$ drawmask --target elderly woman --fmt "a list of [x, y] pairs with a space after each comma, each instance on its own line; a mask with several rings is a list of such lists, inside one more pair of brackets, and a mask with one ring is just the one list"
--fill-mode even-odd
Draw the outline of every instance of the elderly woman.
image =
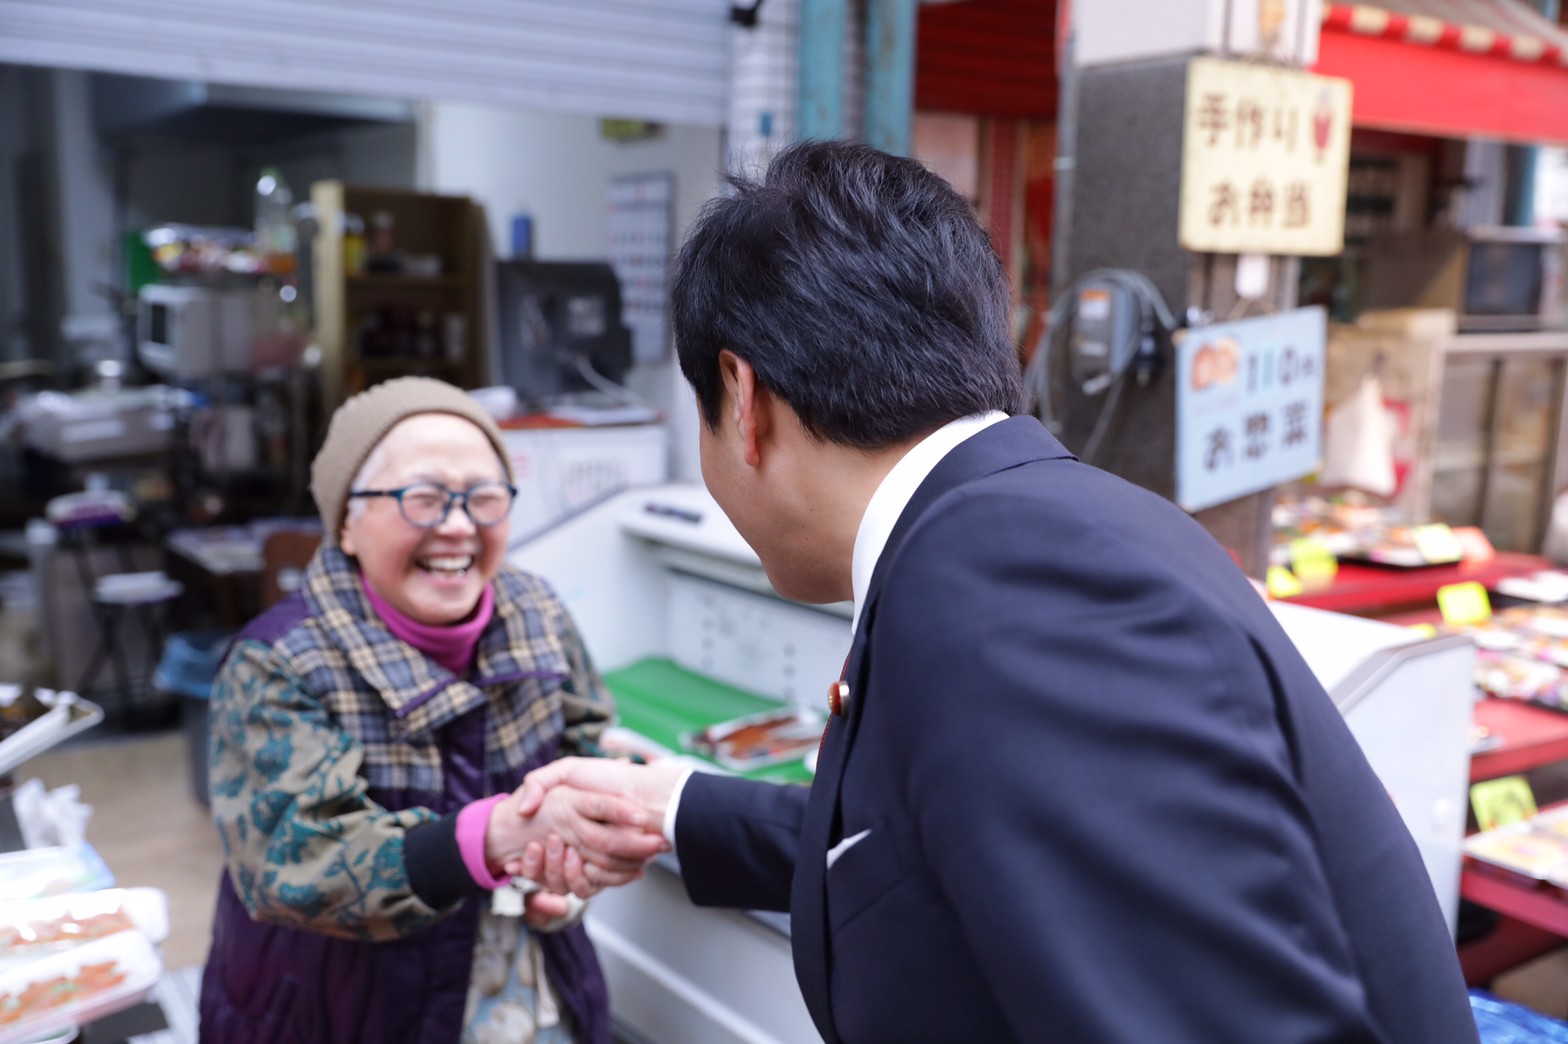
[[563, 606], [544, 582], [505, 563], [512, 474], [498, 428], [466, 394], [437, 380], [404, 377], [348, 399], [334, 416], [311, 476], [327, 535], [296, 593], [248, 625], [235, 640], [213, 690], [210, 773], [213, 811], [227, 857], [201, 995], [201, 1038], [213, 1042], [608, 1042], [606, 989], [591, 945], [563, 897], [513, 887], [502, 871], [547, 838], [611, 841], [616, 856], [598, 866], [603, 884], [627, 880], [665, 843], [655, 834], [637, 833], [644, 813], [617, 800], [591, 809], [565, 802], [522, 817], [512, 794], [528, 771], [566, 753], [597, 753], [596, 738], [611, 718], [612, 705]]

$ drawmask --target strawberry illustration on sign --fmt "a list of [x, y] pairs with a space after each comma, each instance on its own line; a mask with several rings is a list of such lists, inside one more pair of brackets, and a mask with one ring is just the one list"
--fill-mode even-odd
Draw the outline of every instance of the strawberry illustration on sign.
[[1330, 139], [1333, 126], [1334, 105], [1328, 90], [1319, 91], [1317, 106], [1314, 116], [1314, 141], [1317, 152], [1317, 159], [1321, 161]]
[[1272, 52], [1278, 44], [1281, 30], [1287, 18], [1287, 9], [1286, 0], [1261, 0], [1257, 13], [1258, 25], [1258, 35], [1260, 47], [1264, 52]]

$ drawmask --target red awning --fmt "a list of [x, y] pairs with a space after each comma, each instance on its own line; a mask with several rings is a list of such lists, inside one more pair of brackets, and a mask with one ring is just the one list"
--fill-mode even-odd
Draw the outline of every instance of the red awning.
[[1359, 126], [1455, 137], [1475, 136], [1524, 142], [1568, 144], [1568, 33], [1517, 0], [1380, 0], [1375, 4], [1325, 3], [1317, 73], [1348, 78], [1354, 83], [1353, 120]]

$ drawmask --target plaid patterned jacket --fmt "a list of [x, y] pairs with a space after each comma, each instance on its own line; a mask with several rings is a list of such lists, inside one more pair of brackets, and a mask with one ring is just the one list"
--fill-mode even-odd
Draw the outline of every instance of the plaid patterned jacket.
[[598, 754], [596, 739], [612, 718], [614, 708], [563, 606], [544, 581], [507, 565], [496, 579], [495, 615], [479, 642], [471, 681], [459, 679], [393, 635], [369, 607], [357, 569], [338, 548], [322, 547], [305, 574], [302, 590], [308, 612], [272, 643], [242, 637], [231, 650], [214, 687], [211, 706], [211, 799], [233, 886], [253, 919], [342, 938], [385, 941], [418, 932], [448, 912], [430, 908], [411, 891], [401, 851], [406, 830], [457, 810], [465, 800], [448, 792], [443, 729], [469, 712], [485, 706], [484, 776], [496, 790], [512, 788], [525, 770], [561, 754]]

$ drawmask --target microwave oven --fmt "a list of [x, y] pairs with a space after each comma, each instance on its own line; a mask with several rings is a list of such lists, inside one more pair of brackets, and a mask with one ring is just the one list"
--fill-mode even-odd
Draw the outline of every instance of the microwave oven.
[[1524, 332], [1568, 329], [1568, 234], [1522, 227], [1483, 227], [1464, 230], [1438, 230], [1416, 233], [1393, 233], [1376, 238], [1368, 245], [1365, 305], [1366, 309], [1443, 308], [1454, 310], [1460, 332]]
[[140, 290], [137, 314], [137, 353], [144, 367], [169, 379], [193, 379], [248, 372], [253, 368], [255, 341], [276, 330], [282, 317], [282, 305], [276, 290], [262, 287], [216, 287], [150, 284]]

